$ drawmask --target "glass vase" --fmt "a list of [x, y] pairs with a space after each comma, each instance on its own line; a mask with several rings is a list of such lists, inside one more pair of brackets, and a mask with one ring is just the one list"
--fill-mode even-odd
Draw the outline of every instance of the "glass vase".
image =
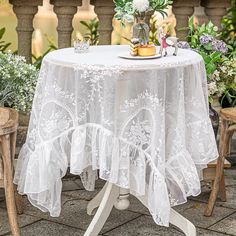
[[147, 45], [149, 41], [149, 35], [150, 29], [147, 23], [145, 23], [145, 15], [144, 13], [137, 16], [136, 17], [136, 21], [133, 27], [133, 38], [135, 38], [139, 39], [140, 43], [143, 45]]

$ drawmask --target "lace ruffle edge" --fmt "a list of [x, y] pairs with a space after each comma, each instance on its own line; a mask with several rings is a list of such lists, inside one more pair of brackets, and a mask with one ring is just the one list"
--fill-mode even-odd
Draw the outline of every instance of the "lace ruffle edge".
[[[176, 161], [169, 161], [166, 168], [165, 177], [154, 164], [149, 154], [121, 138], [116, 138], [112, 132], [99, 125], [93, 124], [85, 124], [65, 133], [56, 139], [37, 146], [33, 152], [25, 143], [20, 153], [14, 180], [15, 184], [17, 184], [19, 193], [23, 194], [27, 194], [29, 199], [32, 204], [43, 211], [49, 211], [52, 217], [58, 217], [61, 211], [61, 197], [62, 183], [61, 178], [65, 175], [69, 164], [71, 173], [80, 175], [85, 188], [88, 190], [94, 190], [95, 181], [97, 178], [97, 170], [99, 170], [99, 177], [105, 180], [124, 188], [130, 189], [130, 192], [141, 200], [148, 208], [155, 222], [160, 225], [165, 226], [169, 226], [170, 208], [171, 206], [185, 203], [188, 195], [196, 195], [200, 193], [200, 183], [195, 165], [191, 157], [187, 152], [173, 159], [181, 158], [187, 161], [191, 160], [191, 164], [187, 163], [181, 165]], [[169, 189], [174, 189], [174, 195]], [[188, 174], [192, 172], [193, 170], [194, 174]], [[188, 168], [190, 164], [192, 168]]]

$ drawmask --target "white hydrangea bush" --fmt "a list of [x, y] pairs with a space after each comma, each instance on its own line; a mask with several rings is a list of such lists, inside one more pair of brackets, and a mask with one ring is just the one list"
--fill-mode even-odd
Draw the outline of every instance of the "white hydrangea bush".
[[0, 106], [5, 106], [14, 108], [25, 113], [29, 113], [31, 109], [33, 99], [38, 75], [38, 70], [32, 64], [27, 64], [25, 58], [21, 56], [16, 55], [9, 53], [4, 53], [0, 52]]

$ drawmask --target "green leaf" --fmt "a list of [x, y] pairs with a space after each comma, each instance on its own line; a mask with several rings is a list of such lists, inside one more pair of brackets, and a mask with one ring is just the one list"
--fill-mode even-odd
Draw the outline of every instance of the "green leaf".
[[2, 38], [4, 34], [6, 29], [5, 28], [1, 28], [0, 31], [0, 40]]
[[214, 63], [210, 63], [206, 65], [206, 68], [207, 74], [212, 75], [215, 71], [217, 67], [216, 66]]
[[206, 50], [211, 51], [212, 49], [212, 44], [210, 43], [206, 44], [205, 43], [204, 47]]
[[81, 24], [88, 28], [90, 27], [88, 23], [84, 21], [80, 21]]
[[211, 22], [213, 21], [209, 21], [209, 23], [207, 25], [208, 28], [213, 28], [214, 26], [215, 25]]

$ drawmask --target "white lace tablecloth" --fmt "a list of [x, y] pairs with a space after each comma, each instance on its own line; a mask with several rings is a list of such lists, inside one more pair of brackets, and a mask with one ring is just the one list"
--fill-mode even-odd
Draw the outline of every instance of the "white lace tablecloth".
[[200, 192], [201, 171], [207, 164], [218, 156], [214, 135], [208, 114], [208, 105], [206, 77], [204, 63], [200, 55], [190, 50], [180, 50], [177, 57], [171, 56], [153, 60], [125, 60], [117, 56], [128, 51], [128, 46], [98, 46], [91, 48], [88, 54], [75, 54], [72, 48], [55, 51], [49, 54], [44, 58], [37, 85], [26, 143], [20, 153], [14, 181], [18, 186], [19, 192], [27, 195], [32, 204], [44, 211], [49, 211], [51, 216], [58, 217], [61, 210], [61, 197], [62, 183], [61, 178], [65, 175], [69, 165], [71, 173], [80, 175], [86, 189], [93, 190], [95, 181], [99, 177], [129, 190], [147, 206], [156, 223], [160, 225], [168, 226], [169, 222], [170, 207], [187, 202], [187, 196], [197, 196]]

